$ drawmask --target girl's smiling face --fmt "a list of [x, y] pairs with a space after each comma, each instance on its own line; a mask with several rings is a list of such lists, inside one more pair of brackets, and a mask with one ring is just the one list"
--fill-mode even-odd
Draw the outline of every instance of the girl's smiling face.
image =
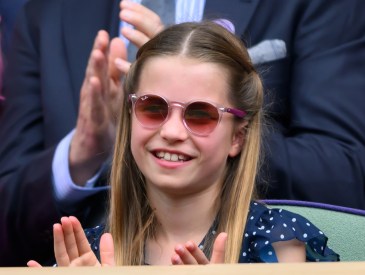
[[[184, 127], [181, 108], [172, 108], [170, 116], [165, 123], [156, 129], [149, 129], [141, 126], [133, 113], [132, 118], [131, 150], [137, 164], [146, 179], [148, 189], [153, 192], [153, 190], [174, 196], [185, 196], [207, 191], [219, 192], [225, 169], [227, 158], [235, 156], [240, 153], [243, 142], [243, 136], [234, 120], [234, 116], [225, 112], [220, 122], [212, 133], [207, 136], [198, 136], [191, 133]], [[234, 107], [228, 100], [228, 80], [227, 71], [215, 64], [203, 62], [180, 56], [167, 56], [151, 58], [145, 65], [141, 73], [138, 87], [137, 96], [148, 94], [155, 94], [163, 97], [170, 101], [185, 103], [195, 100], [214, 102], [217, 106]]]

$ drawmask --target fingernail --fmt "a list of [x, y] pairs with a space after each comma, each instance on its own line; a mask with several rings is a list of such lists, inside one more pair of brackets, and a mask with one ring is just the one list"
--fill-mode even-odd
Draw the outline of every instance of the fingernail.
[[175, 249], [177, 250], [175, 251], [182, 252], [180, 253], [184, 252], [184, 250], [183, 246], [179, 245], [177, 245]]
[[186, 248], [190, 250], [194, 248], [194, 243], [192, 241], [188, 241], [186, 244]]
[[175, 254], [176, 255], [173, 255], [172, 259], [172, 263], [176, 265], [182, 263], [181, 258], [180, 259], [179, 255]]

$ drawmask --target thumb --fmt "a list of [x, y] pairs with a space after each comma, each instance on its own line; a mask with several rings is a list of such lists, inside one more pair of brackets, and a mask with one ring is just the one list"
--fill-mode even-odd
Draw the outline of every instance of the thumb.
[[109, 55], [109, 74], [111, 78], [115, 81], [119, 81], [122, 76], [122, 72], [117, 68], [115, 64], [115, 60], [118, 58], [126, 61], [127, 59], [127, 51], [125, 43], [119, 38], [113, 38], [110, 44]]
[[212, 255], [210, 263], [213, 264], [220, 264], [225, 262], [225, 253], [227, 237], [227, 233], [223, 232], [222, 231], [217, 237], [214, 243], [213, 248]]
[[27, 262], [27, 266], [30, 267], [42, 267], [39, 263], [33, 260], [31, 260]]
[[104, 233], [101, 238], [100, 243], [100, 254], [101, 262], [102, 266], [115, 266], [114, 253], [114, 245], [112, 235], [109, 233]]

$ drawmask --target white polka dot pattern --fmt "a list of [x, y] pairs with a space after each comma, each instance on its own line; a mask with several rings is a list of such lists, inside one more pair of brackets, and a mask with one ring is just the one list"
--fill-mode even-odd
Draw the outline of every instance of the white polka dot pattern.
[[[251, 204], [246, 226], [246, 230], [243, 234], [243, 241], [239, 261], [240, 263], [269, 262], [278, 262], [272, 244], [279, 241], [286, 241], [296, 239], [305, 243], [307, 248], [307, 261], [338, 261], [338, 255], [331, 250], [327, 245], [327, 239], [323, 232], [319, 230], [316, 226], [303, 217], [294, 213], [281, 209], [270, 209], [260, 203], [255, 202]], [[96, 256], [100, 259], [99, 250], [99, 245], [101, 236], [104, 232], [106, 226], [99, 226], [94, 228], [84, 230], [92, 249]], [[205, 254], [205, 239], [212, 239], [220, 232], [217, 232], [217, 222], [215, 222], [207, 235], [198, 246]]]

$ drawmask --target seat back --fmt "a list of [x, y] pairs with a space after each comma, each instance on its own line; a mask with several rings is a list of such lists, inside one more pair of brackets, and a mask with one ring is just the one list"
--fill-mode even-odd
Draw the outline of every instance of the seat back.
[[328, 242], [328, 246], [340, 255], [340, 261], [365, 261], [365, 211], [363, 210], [337, 206], [319, 203], [290, 200], [264, 200], [263, 202], [274, 208], [281, 208], [301, 215], [309, 220], [324, 232], [329, 239]]

